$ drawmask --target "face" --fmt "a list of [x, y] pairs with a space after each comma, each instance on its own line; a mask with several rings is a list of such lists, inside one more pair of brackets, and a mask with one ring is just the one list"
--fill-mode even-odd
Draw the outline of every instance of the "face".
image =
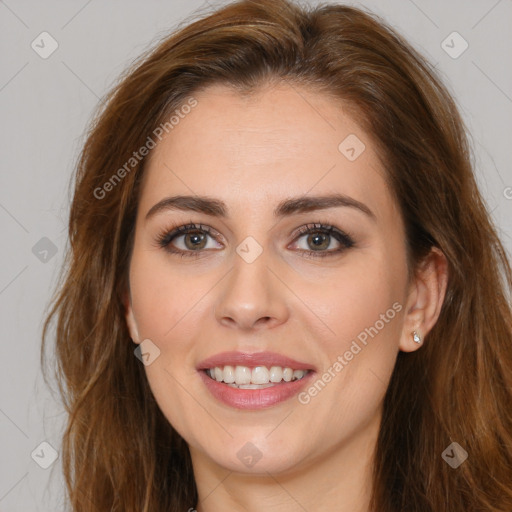
[[[339, 104], [320, 94], [286, 84], [264, 88], [247, 98], [223, 86], [212, 86], [194, 95], [197, 104], [152, 151], [142, 184], [130, 270], [130, 301], [127, 305], [127, 320], [133, 340], [152, 354], [145, 369], [151, 389], [164, 415], [190, 446], [194, 463], [214, 464], [232, 471], [282, 473], [304, 467], [321, 457], [342, 451], [376, 431], [384, 396], [399, 349], [414, 350], [405, 321], [409, 294], [403, 222], [384, 180], [384, 170], [370, 138]], [[189, 200], [164, 201], [175, 196], [192, 196]], [[213, 206], [198, 199], [215, 200]], [[218, 367], [209, 376], [205, 369]]]

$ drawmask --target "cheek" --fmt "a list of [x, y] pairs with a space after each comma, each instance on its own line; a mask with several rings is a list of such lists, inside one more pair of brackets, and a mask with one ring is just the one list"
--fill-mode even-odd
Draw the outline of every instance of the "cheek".
[[197, 309], [200, 309], [201, 299], [211, 287], [205, 277], [197, 276], [192, 276], [179, 271], [179, 267], [170, 263], [161, 255], [153, 253], [146, 253], [134, 254], [132, 261], [130, 275], [130, 285], [133, 307], [137, 320], [141, 337], [157, 340], [164, 344], [167, 339], [175, 338], [176, 333], [182, 333], [191, 322]]
[[323, 339], [329, 348], [331, 356], [346, 347], [362, 333], [361, 338], [364, 339], [364, 332], [376, 324], [381, 339], [395, 339], [401, 323], [396, 321], [398, 305], [392, 308], [394, 303], [401, 304], [406, 277], [405, 260], [396, 252], [372, 249], [372, 250], [357, 252], [336, 269], [327, 270], [320, 268], [309, 272], [307, 280], [298, 280], [294, 285], [297, 292], [322, 321], [326, 328]]
[[[146, 376], [153, 395], [159, 407], [170, 423], [180, 434], [189, 437], [194, 425], [207, 427], [207, 421], [191, 404], [191, 399], [188, 390], [192, 382], [197, 381], [197, 375], [191, 359], [192, 347], [197, 336], [197, 326], [201, 324], [201, 299], [211, 287], [204, 278], [193, 278], [177, 271], [165, 259], [153, 252], [134, 252], [130, 270], [130, 284], [133, 310], [138, 326], [141, 339], [150, 339], [158, 348], [158, 355], [151, 364], [145, 366]], [[197, 395], [197, 391], [190, 389], [191, 394]]]
[[322, 269], [317, 274], [317, 285], [308, 291], [305, 286], [301, 291], [313, 311], [317, 312], [329, 330], [325, 330], [323, 335], [314, 339], [318, 349], [323, 352], [324, 373], [318, 376], [321, 381], [314, 389], [306, 390], [305, 402], [309, 400], [319, 411], [325, 409], [319, 416], [326, 414], [334, 402], [338, 406], [330, 413], [347, 423], [347, 414], [356, 422], [361, 421], [378, 406], [385, 392], [396, 361], [404, 311], [403, 289], [406, 279], [405, 259], [391, 250], [374, 251], [360, 254], [344, 267], [333, 273], [330, 282], [323, 282], [324, 286], [318, 285]]

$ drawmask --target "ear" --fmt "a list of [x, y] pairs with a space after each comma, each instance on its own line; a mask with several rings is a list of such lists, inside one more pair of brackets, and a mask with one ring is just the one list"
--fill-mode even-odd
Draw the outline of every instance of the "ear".
[[140, 343], [140, 339], [137, 324], [134, 316], [133, 309], [129, 292], [125, 292], [123, 296], [123, 303], [125, 311], [125, 317], [130, 335], [134, 343], [138, 344]]
[[422, 343], [415, 342], [412, 333], [416, 332], [423, 341], [438, 320], [444, 300], [448, 281], [448, 263], [446, 257], [439, 248], [434, 247], [418, 268], [410, 284], [402, 334], [399, 345], [400, 351], [411, 352], [421, 347]]

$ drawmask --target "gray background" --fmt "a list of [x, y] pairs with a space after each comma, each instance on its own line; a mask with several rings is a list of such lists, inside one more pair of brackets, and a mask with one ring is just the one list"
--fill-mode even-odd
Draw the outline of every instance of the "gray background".
[[[0, 88], [1, 127], [0, 222], [2, 245], [0, 256], [0, 305], [2, 332], [2, 357], [0, 361], [0, 512], [62, 511], [63, 483], [59, 458], [46, 470], [37, 463], [50, 462], [51, 450], [40, 443], [47, 442], [58, 451], [65, 418], [62, 407], [51, 395], [42, 380], [39, 365], [40, 336], [44, 312], [57, 278], [66, 244], [66, 226], [70, 200], [68, 184], [84, 135], [84, 130], [95, 106], [122, 70], [154, 41], [194, 14], [208, 8], [207, 2], [197, 0], [105, 1], [0, 1], [0, 43], [1, 47]], [[512, 254], [512, 186], [511, 155], [512, 69], [510, 65], [512, 0], [394, 0], [366, 1], [351, 4], [362, 5], [382, 16], [435, 64], [455, 97], [471, 134], [476, 157], [477, 178], [508, 251]], [[30, 45], [45, 30], [58, 42], [58, 49], [45, 60]], [[457, 59], [450, 56], [440, 44], [456, 30], [470, 46]], [[453, 54], [461, 49], [462, 39], [447, 40]], [[210, 6], [220, 6], [224, 2], [211, 0]]]

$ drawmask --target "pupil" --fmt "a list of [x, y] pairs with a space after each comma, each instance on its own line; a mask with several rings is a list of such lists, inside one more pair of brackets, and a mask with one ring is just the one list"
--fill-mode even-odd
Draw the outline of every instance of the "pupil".
[[199, 244], [196, 242], [201, 242], [204, 238], [205, 235], [200, 233], [189, 233], [189, 235], [191, 242], [190, 244], [187, 243], [188, 248], [190, 248], [194, 249], [199, 247]]
[[313, 241], [314, 246], [316, 246], [316, 248], [325, 248], [325, 242], [328, 237], [328, 235], [324, 234], [316, 234], [310, 236], [310, 240]]

